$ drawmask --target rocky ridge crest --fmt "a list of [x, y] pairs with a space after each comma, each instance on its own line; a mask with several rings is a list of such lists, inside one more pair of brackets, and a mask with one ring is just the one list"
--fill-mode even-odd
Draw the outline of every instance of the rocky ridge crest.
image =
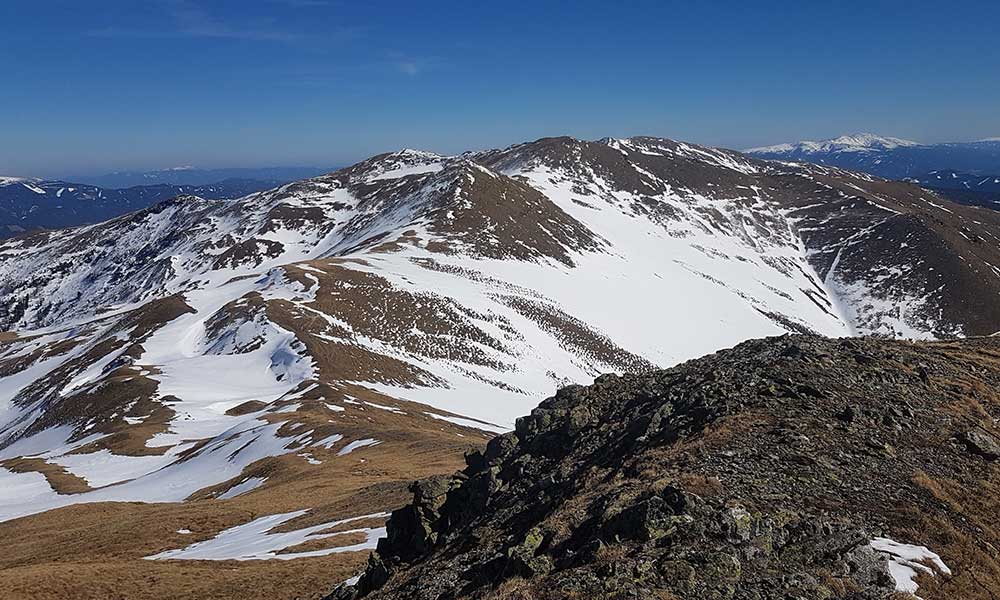
[[[469, 454], [465, 471], [413, 484], [414, 502], [393, 513], [384, 539], [355, 587], [340, 587], [329, 598], [445, 599], [450, 598], [886, 598], [914, 582], [923, 598], [993, 598], [1000, 590], [1000, 529], [994, 519], [999, 482], [1000, 342], [991, 338], [934, 343], [786, 336], [753, 341], [673, 368], [643, 375], [601, 376], [590, 387], [568, 386], [517, 422], [516, 431], [494, 438], [483, 453]], [[884, 539], [939, 555], [943, 566], [914, 567], [915, 580], [890, 576], [890, 564], [899, 565]]]

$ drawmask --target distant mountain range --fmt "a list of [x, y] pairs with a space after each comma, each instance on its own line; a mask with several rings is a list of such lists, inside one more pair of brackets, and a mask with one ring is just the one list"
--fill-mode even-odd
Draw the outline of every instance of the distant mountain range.
[[996, 209], [1000, 208], [1000, 138], [989, 138], [973, 142], [925, 144], [903, 139], [862, 133], [821, 141], [802, 141], [748, 149], [745, 153], [758, 158], [787, 161], [806, 162], [861, 171], [884, 178], [905, 180], [935, 191], [952, 200], [963, 204], [988, 207]]
[[104, 188], [121, 188], [159, 184], [182, 185], [206, 185], [232, 179], [285, 183], [313, 177], [335, 170], [335, 168], [301, 167], [226, 168], [222, 169], [203, 169], [190, 166], [181, 166], [167, 169], [148, 171], [127, 171], [115, 172], [102, 175], [82, 175], [67, 177], [67, 180]]
[[964, 173], [989, 175], [1000, 174], [1000, 138], [993, 138], [972, 142], [925, 144], [897, 138], [881, 136], [869, 133], [861, 133], [818, 142], [804, 141], [747, 149], [745, 153], [759, 158], [808, 162], [862, 171], [889, 179], [900, 179], [924, 176], [929, 173], [948, 169]]
[[[90, 183], [8, 177], [0, 177], [0, 238], [38, 229], [53, 229], [95, 223], [148, 207], [158, 202], [181, 195], [191, 195], [209, 199], [234, 199], [281, 185], [291, 180], [280, 177], [284, 169], [228, 169], [230, 170], [157, 172], [164, 175], [159, 183], [151, 172], [146, 184], [120, 188], [103, 187]], [[271, 174], [275, 178], [227, 178], [206, 183], [167, 183], [164, 179], [183, 179], [186, 174], [197, 180], [210, 174], [219, 176], [235, 171], [262, 176]], [[114, 181], [114, 175], [93, 178], [97, 180]]]

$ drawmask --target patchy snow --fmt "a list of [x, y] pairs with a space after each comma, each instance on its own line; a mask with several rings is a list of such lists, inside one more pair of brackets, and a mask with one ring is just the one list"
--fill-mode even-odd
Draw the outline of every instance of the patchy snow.
[[330, 449], [335, 444], [343, 439], [343, 435], [339, 434], [333, 434], [321, 440], [312, 443], [311, 446], [316, 447], [322, 446], [326, 449]]
[[227, 410], [251, 400], [270, 402], [283, 396], [314, 375], [310, 359], [300, 356], [294, 346], [296, 342], [295, 335], [271, 324], [267, 331], [265, 343], [255, 351], [246, 353], [206, 354], [205, 321], [230, 301], [262, 286], [259, 280], [245, 280], [213, 288], [194, 291], [186, 295], [187, 302], [198, 312], [183, 315], [155, 332], [143, 345], [145, 352], [136, 362], [140, 365], [154, 366], [160, 373], [149, 376], [159, 382], [158, 393], [161, 397], [172, 396], [181, 400], [170, 405], [177, 414], [170, 424], [170, 432], [157, 435], [147, 444], [151, 447], [176, 444], [186, 440], [211, 437], [246, 419], [227, 415]]
[[[309, 510], [300, 510], [261, 517], [243, 525], [224, 530], [211, 539], [193, 544], [183, 549], [171, 550], [144, 558], [148, 560], [258, 560], [276, 559], [284, 560], [374, 549], [379, 539], [385, 536], [385, 527], [361, 528], [333, 533], [319, 533], [325, 530], [355, 521], [387, 518], [389, 513], [376, 513], [334, 521], [291, 531], [278, 533], [271, 530], [293, 519], [305, 515]], [[279, 554], [280, 551], [306, 542], [363, 532], [367, 540], [357, 544], [310, 551]]]
[[434, 163], [408, 166], [398, 168], [383, 172], [369, 179], [372, 181], [400, 178], [411, 175], [434, 173], [439, 171], [444, 167], [441, 162]]
[[162, 455], [136, 456], [125, 456], [113, 454], [105, 448], [96, 452], [87, 454], [64, 454], [54, 458], [50, 458], [47, 462], [61, 466], [71, 473], [85, 479], [90, 486], [95, 488], [133, 479], [152, 473], [177, 460], [176, 453], [166, 453]]
[[[173, 447], [168, 452], [174, 460], [166, 465], [130, 480], [81, 494], [61, 495], [50, 489], [45, 494], [38, 486], [26, 487], [19, 484], [38, 473], [15, 474], [9, 482], [18, 484], [0, 488], [4, 502], [0, 504], [0, 521], [6, 520], [72, 504], [87, 502], [181, 502], [195, 492], [239, 476], [246, 467], [261, 459], [293, 452], [299, 441], [298, 437], [287, 438], [277, 435], [284, 422], [270, 423], [250, 417], [211, 438], [206, 444], [183, 460], [177, 460], [176, 455], [190, 447], [187, 443]], [[142, 460], [147, 457], [133, 457], [114, 456], [110, 461], [116, 470], [105, 475], [94, 475], [97, 471], [92, 463], [83, 463], [73, 466], [100, 478], [110, 479], [129, 476], [155, 466], [154, 462]], [[133, 458], [141, 459], [133, 464]], [[66, 455], [57, 459], [63, 461]]]
[[[43, 501], [49, 498], [54, 493], [43, 474], [33, 472], [17, 473], [0, 466], [0, 488], [3, 492], [3, 498], [19, 498], [26, 502]], [[0, 503], [0, 520], [6, 520], [7, 508]]]
[[361, 448], [373, 446], [380, 444], [381, 441], [370, 438], [358, 440], [349, 443], [337, 452], [337, 456], [344, 456], [349, 454], [355, 450]]
[[449, 422], [461, 426], [496, 433], [506, 433], [508, 429], [496, 425], [470, 419], [452, 416], [441, 415], [430, 412], [423, 413], [435, 419]]
[[308, 453], [300, 453], [296, 455], [303, 458], [304, 458], [308, 464], [315, 465], [322, 464], [322, 461], [318, 460]]
[[390, 412], [397, 414], [406, 414], [404, 411], [397, 407], [378, 404], [376, 403], [365, 401], [364, 404], [372, 407]]
[[939, 555], [925, 547], [901, 543], [888, 538], [878, 537], [870, 541], [870, 546], [876, 551], [888, 555], [889, 559], [888, 566], [889, 572], [895, 583], [897, 591], [915, 595], [919, 587], [915, 581], [919, 571], [933, 576], [938, 573], [951, 576], [951, 570], [941, 559]]
[[249, 477], [231, 487], [223, 493], [217, 496], [218, 499], [223, 500], [234, 498], [249, 492], [258, 488], [264, 484], [267, 478], [265, 477]]

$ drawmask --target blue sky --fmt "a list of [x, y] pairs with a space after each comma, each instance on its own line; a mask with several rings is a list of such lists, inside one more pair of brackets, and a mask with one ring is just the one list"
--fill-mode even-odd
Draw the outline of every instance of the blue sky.
[[177, 166], [344, 165], [382, 151], [411, 146], [449, 153], [565, 134], [583, 138], [648, 134], [736, 148], [866, 130], [929, 142], [1000, 137], [1000, 2], [839, 1], [755, 2], [385, 2], [302, 0], [211, 1], [207, 0], [84, 1], [6, 0], [0, 3], [0, 174], [47, 176]]

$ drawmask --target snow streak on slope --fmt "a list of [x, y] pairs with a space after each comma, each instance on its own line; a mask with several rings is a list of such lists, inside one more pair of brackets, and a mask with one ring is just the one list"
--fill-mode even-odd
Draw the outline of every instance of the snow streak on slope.
[[[248, 523], [220, 532], [215, 538], [194, 544], [182, 549], [166, 551], [146, 558], [150, 560], [263, 560], [272, 559], [287, 560], [345, 552], [374, 549], [376, 541], [385, 535], [385, 527], [350, 529], [332, 533], [323, 532], [347, 523], [389, 517], [388, 513], [376, 513], [349, 518], [286, 532], [274, 533], [274, 529], [293, 519], [304, 515], [308, 511], [302, 510], [288, 513], [265, 516]], [[361, 533], [366, 535], [365, 542], [343, 546], [336, 546], [313, 551], [280, 553], [284, 550], [311, 541], [333, 538]]]

